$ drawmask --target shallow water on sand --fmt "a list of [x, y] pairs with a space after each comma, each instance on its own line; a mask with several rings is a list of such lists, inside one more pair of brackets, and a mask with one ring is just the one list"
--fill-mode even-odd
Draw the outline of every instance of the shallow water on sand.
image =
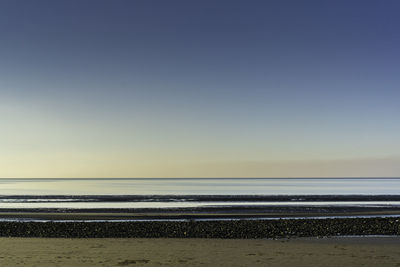
[[[245, 201], [235, 200], [234, 196], [253, 195], [263, 196], [290, 195], [304, 196], [311, 195], [400, 195], [400, 178], [290, 178], [282, 179], [274, 178], [180, 178], [172, 179], [168, 178], [96, 179], [0, 179], [0, 209], [39, 208], [87, 209], [96, 208], [180, 208], [214, 206], [232, 206], [249, 205], [254, 206], [267, 205], [302, 205], [313, 206], [317, 205], [334, 206], [340, 205], [355, 206], [400, 206], [399, 199], [388, 199], [372, 202], [374, 199], [363, 201], [343, 201], [337, 202], [327, 199], [322, 202], [317, 199], [303, 203], [301, 199], [290, 200], [290, 204], [280, 201], [270, 202], [256, 198]], [[227, 199], [222, 201], [206, 199], [197, 200], [184, 198], [185, 195], [232, 196], [232, 199]], [[140, 199], [124, 198], [110, 199], [111, 196], [124, 196], [127, 195], [144, 196]], [[155, 198], [154, 195], [163, 196], [173, 196], [167, 200]]]

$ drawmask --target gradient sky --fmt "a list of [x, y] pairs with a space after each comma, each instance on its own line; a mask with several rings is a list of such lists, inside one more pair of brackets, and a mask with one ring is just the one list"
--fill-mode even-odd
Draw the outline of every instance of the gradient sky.
[[110, 1], [90, 0], [40, 1], [6, 0], [0, 3], [0, 177], [275, 177], [400, 176], [400, 1], [348, 1], [296, 1], [221, 1], [161, 1]]

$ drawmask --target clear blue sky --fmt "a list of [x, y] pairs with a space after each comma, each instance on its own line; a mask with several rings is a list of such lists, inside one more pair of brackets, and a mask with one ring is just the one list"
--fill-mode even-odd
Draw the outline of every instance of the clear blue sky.
[[400, 2], [396, 1], [281, 1], [98, 1], [15, 1], [0, 1], [0, 177], [213, 177], [362, 176], [400, 176]]

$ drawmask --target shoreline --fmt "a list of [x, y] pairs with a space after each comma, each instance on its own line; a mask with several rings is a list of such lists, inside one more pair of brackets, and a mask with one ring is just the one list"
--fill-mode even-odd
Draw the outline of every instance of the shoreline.
[[92, 213], [78, 212], [61, 213], [51, 212], [0, 212], [0, 222], [4, 221], [27, 222], [33, 221], [44, 222], [51, 222], [64, 221], [68, 222], [83, 221], [107, 221], [111, 222], [116, 221], [202, 221], [257, 220], [293, 220], [316, 219], [336, 219], [357, 218], [361, 219], [368, 218], [396, 218], [400, 219], [400, 214], [396, 211], [391, 212], [377, 212], [327, 213], [266, 213], [247, 213], [243, 214], [233, 213], [220, 213], [216, 214], [212, 213], [204, 213], [198, 214], [194, 213], [170, 213], [166, 212], [162, 213], [111, 213], [107, 212], [101, 213], [90, 212]]
[[0, 208], [0, 220], [46, 220], [69, 220], [73, 221], [80, 220], [211, 220], [266, 219], [276, 219], [332, 217], [391, 217], [400, 216], [400, 206], [394, 206], [374, 207], [368, 206], [364, 207], [354, 206], [241, 206], [231, 207], [223, 206], [221, 207], [216, 206], [212, 207], [186, 208], [146, 208], [124, 209], [72, 209], [50, 208], [32, 208], [10, 209]]

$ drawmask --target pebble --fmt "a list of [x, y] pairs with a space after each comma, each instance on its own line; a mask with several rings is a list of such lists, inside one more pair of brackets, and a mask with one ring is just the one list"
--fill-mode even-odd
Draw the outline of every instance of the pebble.
[[253, 238], [311, 237], [321, 237], [343, 235], [400, 235], [400, 223], [398, 219], [394, 218], [338, 218], [336, 219], [298, 219], [276, 220], [243, 220], [221, 221], [162, 221], [140, 222], [0, 222], [0, 236], [5, 237], [53, 237], [76, 238], [98, 238], [117, 237], [126, 238], [130, 237], [143, 238]]

